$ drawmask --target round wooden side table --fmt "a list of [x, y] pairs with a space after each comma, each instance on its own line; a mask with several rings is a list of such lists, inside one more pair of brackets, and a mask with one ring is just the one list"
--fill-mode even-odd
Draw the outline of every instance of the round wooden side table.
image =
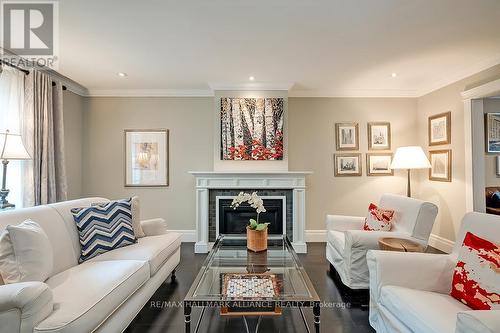
[[378, 242], [380, 250], [392, 251], [407, 252], [424, 252], [424, 248], [422, 245], [410, 240], [398, 238], [380, 238]]

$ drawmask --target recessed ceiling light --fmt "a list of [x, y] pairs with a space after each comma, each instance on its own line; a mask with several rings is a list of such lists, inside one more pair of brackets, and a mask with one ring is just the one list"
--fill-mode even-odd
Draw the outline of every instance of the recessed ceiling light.
[[129, 75], [127, 73], [123, 72], [118, 72], [117, 74], [118, 76], [124, 78], [122, 77], [126, 77]]
[[254, 76], [250, 76], [249, 79], [250, 81], [254, 81], [255, 79], [255, 77]]
[[397, 77], [397, 73], [393, 72], [391, 75], [392, 78], [396, 78]]

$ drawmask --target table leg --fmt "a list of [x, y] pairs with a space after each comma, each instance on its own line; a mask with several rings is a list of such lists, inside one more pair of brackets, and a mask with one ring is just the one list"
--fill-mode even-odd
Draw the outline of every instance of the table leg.
[[190, 327], [191, 325], [191, 313], [192, 307], [191, 309], [191, 304], [187, 303], [184, 303], [185, 328], [185, 332], [188, 333], [192, 332], [191, 331]]
[[315, 303], [313, 306], [314, 321], [315, 329], [316, 333], [319, 333], [320, 331], [320, 305], [319, 303]]

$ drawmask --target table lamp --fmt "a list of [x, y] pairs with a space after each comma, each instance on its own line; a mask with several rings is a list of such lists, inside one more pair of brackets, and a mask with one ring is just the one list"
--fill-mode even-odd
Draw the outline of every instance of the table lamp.
[[2, 160], [3, 168], [2, 187], [0, 191], [0, 209], [13, 208], [16, 206], [8, 202], [7, 197], [10, 191], [6, 187], [6, 183], [7, 167], [10, 160], [26, 160], [31, 158], [23, 144], [22, 139], [20, 135], [12, 134], [8, 130], [4, 133], [0, 133], [0, 160]]
[[407, 197], [411, 197], [411, 169], [428, 169], [432, 167], [428, 159], [423, 150], [420, 146], [409, 146], [407, 147], [401, 147], [397, 149], [390, 168], [393, 169], [406, 169], [408, 172]]

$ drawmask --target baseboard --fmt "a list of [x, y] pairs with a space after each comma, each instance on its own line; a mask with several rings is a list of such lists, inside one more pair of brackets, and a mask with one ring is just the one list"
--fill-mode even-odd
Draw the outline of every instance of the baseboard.
[[196, 242], [196, 230], [168, 230], [170, 231], [180, 233], [182, 236], [182, 242]]
[[453, 250], [454, 242], [445, 238], [439, 236], [434, 234], [431, 234], [429, 238], [429, 245], [440, 250], [444, 252], [449, 253]]
[[314, 230], [306, 230], [305, 232], [305, 236], [306, 242], [326, 242], [326, 230], [316, 230], [312, 229]]

